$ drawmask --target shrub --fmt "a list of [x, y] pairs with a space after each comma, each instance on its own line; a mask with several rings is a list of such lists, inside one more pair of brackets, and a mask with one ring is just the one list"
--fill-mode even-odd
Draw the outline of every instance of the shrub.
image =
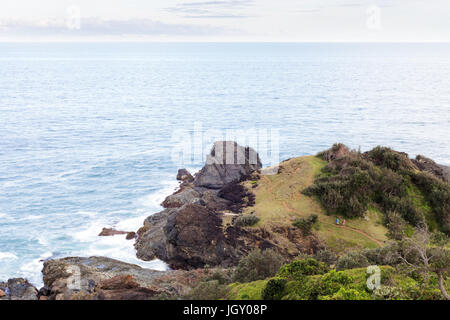
[[218, 280], [212, 280], [206, 281], [201, 282], [195, 287], [191, 290], [185, 298], [189, 300], [217, 300], [226, 298], [229, 291], [229, 289], [227, 285], [220, 284]]
[[338, 270], [351, 269], [356, 268], [365, 267], [369, 266], [369, 262], [367, 258], [362, 253], [355, 251], [350, 251], [338, 259], [336, 266], [337, 271]]
[[287, 278], [293, 280], [302, 280], [306, 276], [322, 274], [328, 272], [328, 268], [323, 262], [319, 262], [313, 258], [309, 258], [304, 260], [296, 260], [292, 262], [281, 267], [277, 275], [278, 277]]
[[303, 235], [309, 235], [311, 232], [312, 227], [317, 221], [318, 220], [318, 216], [316, 214], [312, 214], [306, 218], [298, 218], [294, 220], [293, 225], [294, 226], [302, 230]]
[[387, 147], [378, 146], [373, 149], [367, 153], [368, 158], [372, 161], [377, 165], [383, 167], [396, 171], [408, 169], [412, 169], [412, 164], [408, 157], [408, 155], [404, 153], [397, 152]]
[[234, 226], [241, 227], [252, 226], [259, 222], [260, 218], [254, 215], [250, 214], [246, 215], [242, 215], [236, 218], [236, 219], [234, 222]]
[[345, 287], [349, 285], [353, 282], [353, 278], [341, 271], [331, 270], [330, 272], [321, 277], [319, 281], [316, 285], [317, 288], [316, 291], [317, 296], [332, 296], [341, 289], [339, 288]]
[[284, 260], [283, 257], [271, 249], [268, 249], [263, 251], [256, 249], [251, 251], [248, 256], [242, 258], [236, 268], [234, 275], [234, 281], [241, 282], [250, 282], [254, 281], [268, 278], [274, 276], [282, 265]]
[[327, 249], [322, 249], [324, 250], [319, 250], [314, 256], [314, 258], [318, 261], [322, 262], [328, 265], [329, 266], [335, 264], [338, 258], [333, 252]]
[[400, 260], [398, 256], [398, 247], [396, 243], [393, 243], [381, 248], [370, 249], [366, 249], [362, 250], [361, 254], [367, 258], [369, 265], [389, 265], [393, 266], [399, 264]]
[[278, 278], [273, 278], [268, 281], [262, 292], [262, 298], [265, 300], [278, 300], [282, 298], [284, 290], [286, 286], [287, 280], [283, 278], [280, 278], [276, 277]]
[[341, 287], [336, 293], [331, 296], [327, 296], [321, 297], [321, 299], [326, 300], [371, 300], [371, 295], [369, 294], [365, 291], [357, 291], [359, 290], [349, 288]]

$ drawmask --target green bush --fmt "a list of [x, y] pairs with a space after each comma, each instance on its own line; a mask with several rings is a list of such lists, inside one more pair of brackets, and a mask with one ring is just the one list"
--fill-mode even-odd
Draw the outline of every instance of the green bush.
[[[418, 172], [406, 154], [395, 151], [389, 148], [377, 147], [362, 155], [354, 151], [343, 157], [332, 160], [322, 170], [322, 174], [315, 180], [313, 184], [303, 191], [305, 195], [317, 197], [329, 214], [341, 215], [350, 218], [364, 216], [370, 204], [380, 208], [383, 213], [394, 212], [396, 216], [386, 217], [385, 224], [389, 226], [390, 236], [396, 239], [400, 238], [406, 227], [402, 220], [415, 227], [423, 223], [427, 216], [427, 222], [436, 225], [445, 233], [450, 234], [450, 185], [428, 173]], [[401, 223], [401, 227], [396, 227], [397, 222]], [[300, 223], [306, 227], [305, 223]]]
[[262, 298], [265, 300], [278, 300], [282, 298], [284, 290], [286, 286], [287, 280], [283, 278], [280, 278], [276, 277], [278, 278], [273, 278], [268, 281], [262, 292]]
[[372, 299], [371, 295], [364, 291], [357, 291], [359, 290], [349, 288], [341, 287], [336, 293], [331, 296], [322, 296], [321, 299], [324, 300], [370, 300]]
[[249, 214], [247, 215], [242, 215], [236, 218], [234, 222], [234, 226], [241, 227], [252, 226], [259, 222], [260, 218], [254, 215]]
[[294, 226], [302, 230], [303, 235], [309, 235], [313, 226], [317, 221], [318, 219], [318, 215], [314, 214], [312, 214], [306, 218], [298, 218], [294, 220], [293, 225]]
[[322, 274], [326, 273], [329, 270], [326, 264], [322, 262], [319, 262], [313, 258], [309, 258], [304, 260], [296, 260], [292, 262], [281, 267], [277, 275], [279, 277], [286, 278], [292, 280], [302, 280], [306, 276]]
[[250, 282], [265, 279], [274, 276], [282, 265], [283, 265], [284, 261], [283, 257], [277, 253], [273, 250], [269, 249], [263, 251], [256, 249], [251, 251], [248, 256], [242, 258], [237, 266], [233, 277], [234, 281], [241, 282]]
[[229, 290], [228, 286], [221, 284], [216, 280], [212, 280], [208, 281], [202, 281], [187, 294], [184, 298], [191, 300], [218, 300], [226, 298], [228, 294]]
[[338, 270], [351, 269], [356, 268], [365, 267], [369, 266], [369, 262], [366, 256], [364, 255], [360, 252], [354, 251], [350, 251], [344, 255], [339, 258], [336, 265], [336, 269]]
[[322, 249], [324, 250], [319, 250], [314, 256], [314, 257], [317, 261], [322, 262], [330, 266], [336, 263], [338, 258], [333, 252], [327, 249]]

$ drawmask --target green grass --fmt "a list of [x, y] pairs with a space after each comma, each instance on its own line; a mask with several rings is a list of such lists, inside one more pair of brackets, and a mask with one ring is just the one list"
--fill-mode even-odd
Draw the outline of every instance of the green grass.
[[262, 300], [261, 293], [266, 284], [268, 280], [259, 280], [254, 282], [246, 283], [233, 283], [229, 285], [230, 290], [228, 298], [230, 300]]
[[[257, 187], [251, 190], [255, 193], [256, 201], [255, 206], [245, 209], [243, 214], [253, 212], [261, 219], [254, 227], [263, 227], [269, 229], [274, 226], [291, 226], [295, 219], [301, 217], [307, 217], [313, 213], [319, 215], [319, 221], [313, 230], [323, 239], [328, 246], [338, 253], [351, 249], [364, 248], [375, 248], [378, 244], [362, 234], [349, 229], [340, 228], [335, 225], [336, 216], [327, 215], [321, 204], [313, 197], [308, 197], [300, 192], [311, 185], [316, 177], [321, 174], [321, 170], [327, 163], [316, 156], [306, 156], [291, 159], [280, 164], [281, 173], [274, 175], [262, 176]], [[382, 224], [382, 214], [377, 208], [371, 207], [366, 213], [367, 220], [362, 218], [352, 219], [347, 219], [346, 225], [362, 231], [382, 243], [387, 240], [386, 234], [387, 230]], [[246, 182], [250, 188], [252, 182]], [[276, 239], [282, 242], [284, 239]]]

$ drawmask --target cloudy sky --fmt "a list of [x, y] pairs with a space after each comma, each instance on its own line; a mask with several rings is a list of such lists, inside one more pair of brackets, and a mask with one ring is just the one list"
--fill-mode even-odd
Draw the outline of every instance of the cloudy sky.
[[0, 0], [0, 41], [180, 41], [359, 41], [450, 42], [450, 0], [216, 0], [26, 0]]

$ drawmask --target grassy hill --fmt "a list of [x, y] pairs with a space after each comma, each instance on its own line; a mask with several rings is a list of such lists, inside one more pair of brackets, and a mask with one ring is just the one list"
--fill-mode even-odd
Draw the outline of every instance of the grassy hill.
[[252, 213], [261, 219], [254, 227], [271, 228], [282, 225], [291, 226], [295, 218], [306, 217], [312, 214], [318, 214], [318, 222], [314, 227], [314, 231], [320, 238], [324, 240], [327, 246], [338, 253], [353, 248], [374, 248], [383, 245], [387, 240], [386, 236], [387, 230], [382, 224], [382, 216], [378, 209], [372, 208], [366, 211], [365, 218], [346, 219], [346, 226], [336, 225], [336, 217], [342, 218], [342, 216], [334, 215], [327, 215], [325, 210], [317, 199], [302, 194], [303, 190], [310, 186], [321, 173], [321, 169], [328, 163], [315, 156], [305, 156], [290, 159], [281, 163], [278, 174], [270, 175], [264, 175], [257, 181], [246, 181], [245, 185], [255, 194], [255, 205], [244, 209], [244, 214]]

